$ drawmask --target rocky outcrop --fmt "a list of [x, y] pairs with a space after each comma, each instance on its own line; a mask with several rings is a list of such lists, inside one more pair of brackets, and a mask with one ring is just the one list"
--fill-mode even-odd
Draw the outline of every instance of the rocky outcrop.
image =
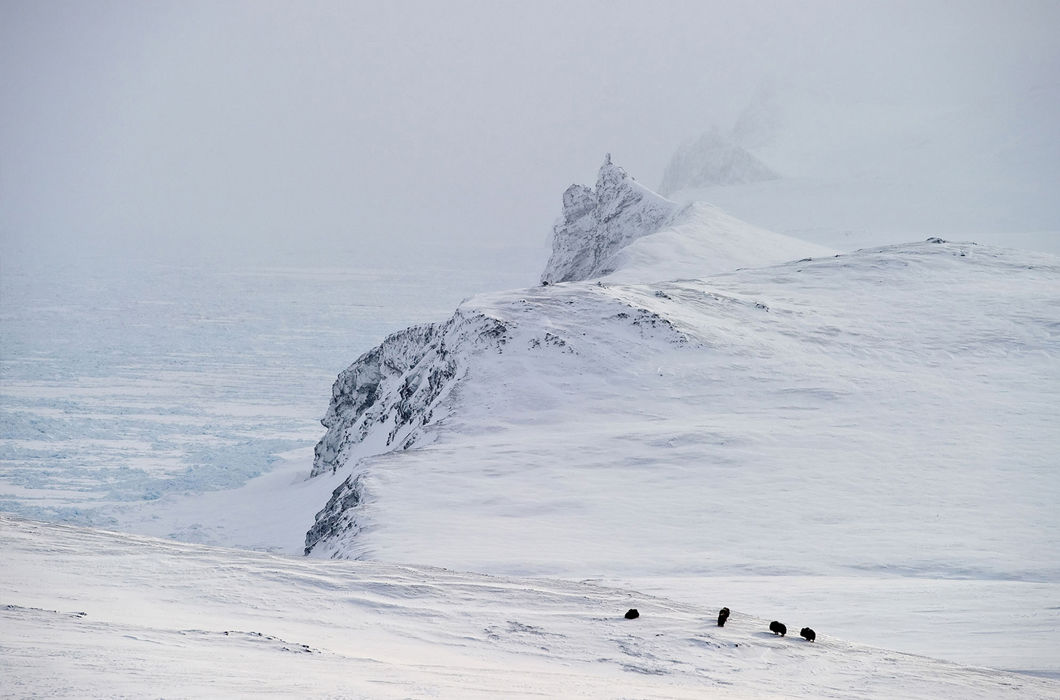
[[595, 189], [576, 184], [569, 187], [563, 194], [563, 215], [554, 225], [552, 254], [541, 277], [544, 284], [592, 279], [612, 272], [609, 264], [615, 253], [637, 238], [656, 232], [672, 220], [680, 207], [639, 184], [621, 168], [613, 164], [609, 153], [599, 171]]
[[314, 524], [306, 534], [304, 554], [308, 555], [319, 542], [326, 537], [349, 536], [355, 535], [358, 526], [355, 508], [363, 499], [363, 474], [348, 477], [341, 485], [334, 490], [327, 504], [316, 514]]
[[[476, 352], [501, 349], [509, 339], [509, 325], [478, 310], [459, 310], [445, 323], [414, 326], [389, 336], [380, 345], [365, 353], [339, 375], [333, 386], [331, 402], [322, 423], [328, 431], [316, 446], [311, 476], [315, 477], [330, 470], [355, 465], [364, 458], [413, 447], [425, 438], [425, 428], [447, 414], [446, 400], [453, 388], [467, 372], [469, 357]], [[316, 514], [314, 523], [305, 538], [305, 555], [309, 554], [323, 540], [356, 535], [358, 506], [364, 499], [364, 473], [355, 470], [333, 492], [327, 504]]]
[[506, 342], [507, 330], [505, 324], [481, 313], [458, 310], [446, 323], [413, 326], [386, 338], [382, 344], [364, 354], [339, 375], [333, 386], [331, 402], [322, 423], [328, 431], [316, 446], [312, 476], [346, 465], [351, 460], [411, 447], [423, 436], [423, 428], [438, 418], [439, 405], [466, 369], [466, 355], [473, 350], [489, 347], [498, 348]]
[[704, 134], [697, 139], [684, 144], [673, 155], [664, 173], [660, 188], [662, 194], [669, 195], [681, 190], [702, 188], [711, 186], [742, 184], [777, 179], [778, 175], [750, 152], [737, 143], [735, 139], [727, 137], [715, 129]]

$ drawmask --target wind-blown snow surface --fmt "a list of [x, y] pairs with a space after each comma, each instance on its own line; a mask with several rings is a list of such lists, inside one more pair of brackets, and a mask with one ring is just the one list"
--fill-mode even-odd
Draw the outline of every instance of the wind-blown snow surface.
[[[20, 697], [237, 696], [402, 698], [415, 697], [480, 698], [550, 697], [757, 698], [773, 697], [854, 698], [1048, 698], [1060, 691], [1057, 681], [969, 667], [849, 643], [825, 634], [811, 645], [791, 633], [782, 639], [767, 632], [768, 621], [736, 608], [724, 629], [714, 626], [716, 610], [584, 583], [482, 576], [441, 569], [360, 562], [331, 562], [185, 544], [67, 526], [36, 523], [0, 516], [0, 592], [0, 695]], [[640, 619], [622, 619], [628, 607], [638, 607]]]
[[[1060, 442], [1060, 375], [1057, 371], [1060, 260], [1048, 255], [933, 240], [678, 281], [620, 285], [606, 279], [479, 296], [461, 305], [457, 316], [483, 319], [477, 343], [446, 348], [445, 357], [465, 368], [448, 390], [442, 420], [425, 427], [427, 447], [363, 459], [353, 449], [340, 464], [357, 497], [320, 514], [336, 519], [309, 541], [315, 555], [411, 562], [493, 573], [608, 579], [692, 596], [723, 580], [720, 590], [742, 596], [749, 579], [766, 598], [792, 609], [805, 604], [844, 636], [909, 650], [945, 648], [950, 659], [1002, 667], [1056, 672], [1060, 588], [1057, 447]], [[858, 580], [874, 590], [873, 618], [860, 617]], [[940, 598], [978, 601], [950, 612]]]

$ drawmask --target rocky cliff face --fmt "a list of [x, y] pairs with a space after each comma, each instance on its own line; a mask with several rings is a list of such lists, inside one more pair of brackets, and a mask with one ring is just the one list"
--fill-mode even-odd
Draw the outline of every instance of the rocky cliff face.
[[671, 221], [681, 207], [639, 184], [621, 168], [613, 164], [609, 154], [599, 171], [595, 189], [576, 184], [569, 187], [563, 194], [563, 214], [554, 226], [553, 251], [540, 280], [546, 284], [590, 279], [611, 273], [610, 263], [615, 253], [637, 238], [657, 231]]
[[364, 492], [363, 484], [364, 473], [346, 478], [342, 484], [334, 490], [327, 504], [316, 514], [314, 524], [306, 534], [304, 554], [309, 555], [315, 546], [324, 538], [355, 537], [359, 530], [356, 508], [362, 501]]
[[470, 349], [499, 348], [505, 343], [507, 328], [502, 322], [479, 313], [458, 310], [446, 323], [414, 326], [391, 335], [380, 345], [366, 353], [340, 374], [333, 386], [331, 403], [322, 422], [328, 431], [316, 446], [312, 477], [352, 460], [410, 447], [423, 437], [422, 428], [436, 419], [439, 405], [466, 369], [465, 358]]
[[[333, 386], [331, 402], [322, 423], [328, 431], [316, 446], [311, 476], [317, 476], [330, 470], [354, 464], [367, 457], [409, 448], [425, 440], [425, 427], [447, 414], [446, 398], [467, 371], [469, 355], [483, 351], [499, 351], [508, 340], [508, 326], [478, 310], [459, 309], [446, 323], [413, 326], [387, 337], [382, 344], [364, 354], [339, 375]], [[357, 529], [356, 508], [364, 498], [363, 473], [354, 471], [333, 493], [327, 504], [316, 514], [314, 525], [306, 534], [305, 553], [309, 554], [323, 538], [354, 535]]]

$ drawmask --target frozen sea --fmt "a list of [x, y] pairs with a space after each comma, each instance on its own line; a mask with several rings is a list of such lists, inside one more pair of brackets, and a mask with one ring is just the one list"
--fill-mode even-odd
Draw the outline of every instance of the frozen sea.
[[479, 292], [534, 284], [543, 253], [521, 249], [469, 250], [439, 246], [407, 250], [334, 250], [174, 256], [4, 249], [0, 267], [0, 511], [31, 518], [96, 526], [115, 526], [114, 510], [169, 495], [233, 488], [268, 470], [278, 455], [312, 446], [324, 432], [320, 425], [336, 374], [391, 332], [415, 323], [443, 320], [463, 298]]

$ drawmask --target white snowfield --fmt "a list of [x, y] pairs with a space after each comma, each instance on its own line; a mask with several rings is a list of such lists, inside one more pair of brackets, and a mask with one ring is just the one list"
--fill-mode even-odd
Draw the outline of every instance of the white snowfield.
[[[815, 255], [778, 265], [716, 273], [697, 238], [665, 230], [635, 239], [624, 252], [627, 265], [604, 278], [473, 297], [460, 306], [448, 331], [409, 348], [415, 361], [340, 389], [331, 407], [348, 411], [321, 442], [342, 482], [306, 541], [314, 556], [408, 562], [488, 573], [598, 580], [696, 602], [707, 589], [720, 592], [717, 601], [761, 614], [802, 614], [837, 636], [987, 666], [1051, 674], [1059, 672], [1060, 526], [1055, 455], [1060, 439], [1060, 374], [1057, 370], [1060, 260], [1050, 255], [934, 239], [849, 253]], [[725, 250], [758, 249], [757, 230], [702, 206], [700, 222], [721, 221]], [[347, 398], [371, 393], [371, 421]], [[682, 274], [662, 277], [667, 252]], [[705, 274], [691, 275], [698, 259]]]
[[[1058, 683], [1028, 676], [975, 668], [848, 643], [822, 633], [814, 644], [801, 639], [790, 619], [786, 637], [770, 634], [767, 621], [735, 609], [724, 628], [715, 626], [717, 610], [585, 583], [486, 576], [439, 569], [364, 562], [327, 561], [218, 548], [0, 517], [0, 591], [0, 695], [7, 697], [124, 697], [569, 698], [1042, 698], [1057, 697]], [[633, 606], [642, 616], [628, 621], [622, 615]]]

